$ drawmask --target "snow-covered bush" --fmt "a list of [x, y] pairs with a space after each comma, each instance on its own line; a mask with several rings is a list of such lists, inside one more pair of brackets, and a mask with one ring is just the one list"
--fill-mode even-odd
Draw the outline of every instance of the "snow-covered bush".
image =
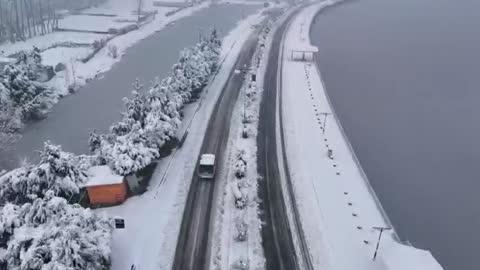
[[237, 178], [241, 178], [245, 177], [247, 168], [246, 155], [246, 154], [245, 150], [238, 150], [236, 155], [235, 168], [235, 175]]
[[181, 122], [182, 109], [185, 103], [190, 102], [196, 91], [200, 91], [205, 85], [217, 67], [221, 48], [221, 43], [214, 29], [209, 38], [201, 40], [196, 46], [183, 50], [178, 61], [172, 68], [171, 74], [162, 80], [156, 80], [152, 87], [147, 91], [143, 91], [137, 80], [134, 84], [134, 90], [129, 98], [124, 98], [125, 108], [121, 120], [110, 127], [110, 134], [100, 135], [92, 132], [89, 140], [90, 150], [98, 155], [102, 159], [117, 173], [123, 175], [129, 175], [142, 169], [161, 156], [162, 147], [166, 146], [168, 142], [174, 141], [176, 133]]
[[110, 244], [113, 227], [111, 220], [96, 215], [89, 209], [85, 209], [77, 205], [71, 205], [63, 198], [55, 197], [50, 190], [43, 199], [38, 198], [31, 202], [20, 206], [8, 203], [0, 211], [0, 268], [14, 270], [29, 269], [33, 270], [54, 269], [87, 269], [92, 270], [109, 269], [110, 261]]
[[235, 220], [235, 224], [236, 232], [234, 238], [237, 242], [238, 241], [242, 242], [247, 240], [248, 225], [245, 221], [240, 218], [238, 218]]
[[10, 202], [17, 204], [21, 204], [32, 201], [37, 198], [43, 198], [47, 192], [51, 191], [57, 196], [68, 198], [75, 194], [79, 194], [79, 184], [86, 182], [86, 171], [79, 167], [72, 154], [63, 152], [59, 146], [52, 145], [46, 142], [43, 150], [40, 155], [41, 159], [38, 165], [34, 165], [28, 164], [13, 171], [3, 178], [0, 184], [0, 203]]
[[2, 81], [3, 87], [0, 89], [4, 91], [8, 89], [8, 93], [9, 98], [15, 105], [20, 106], [30, 101], [37, 95], [41, 93], [45, 89], [29, 79], [29, 78], [25, 69], [20, 65], [13, 64], [5, 65], [2, 76]]
[[10, 64], [5, 66], [3, 72], [0, 76], [0, 107], [11, 107], [16, 113], [15, 118], [20, 118], [20, 120], [35, 118], [41, 118], [51, 106], [54, 96], [52, 92], [33, 80], [41, 78], [40, 72], [45, 69], [41, 64], [41, 58], [39, 50], [35, 48], [31, 53], [21, 53], [18, 57], [16, 63]]
[[248, 259], [242, 258], [240, 258], [234, 262], [231, 266], [231, 269], [234, 270], [248, 270], [249, 268], [249, 266]]
[[95, 40], [92, 45], [92, 46], [94, 50], [98, 50], [102, 49], [107, 43], [108, 41], [109, 40], [101, 38], [103, 39]]
[[257, 88], [255, 82], [250, 82], [250, 84], [246, 87], [245, 92], [246, 95], [249, 101], [253, 101], [255, 100], [258, 93]]
[[33, 51], [27, 52], [23, 51], [18, 54], [17, 60], [15, 64], [18, 67], [23, 70], [29, 79], [35, 81], [39, 79], [39, 74], [42, 68], [43, 68], [42, 63], [42, 59], [40, 50], [36, 47], [34, 46], [32, 50]]
[[129, 175], [138, 171], [144, 168], [153, 162], [157, 158], [159, 157], [159, 153], [158, 149], [148, 147], [145, 141], [142, 137], [142, 134], [134, 131], [124, 136], [118, 136], [111, 142], [103, 139], [100, 154], [104, 158], [111, 169], [116, 173], [123, 176]]
[[118, 56], [118, 47], [116, 45], [112, 44], [111, 43], [108, 47], [108, 55], [113, 58], [116, 59]]
[[[4, 132], [5, 133], [12, 133], [17, 131], [22, 128], [23, 124], [22, 123], [22, 116], [21, 112], [18, 108], [14, 107], [12, 103], [7, 101], [3, 103], [0, 99], [0, 131]], [[1, 88], [2, 84], [0, 84]]]
[[235, 182], [234, 182], [232, 183], [231, 184], [231, 188], [233, 195], [234, 199], [235, 207], [239, 209], [243, 209], [246, 207], [248, 200], [247, 196], [241, 190], [239, 186], [239, 183]]

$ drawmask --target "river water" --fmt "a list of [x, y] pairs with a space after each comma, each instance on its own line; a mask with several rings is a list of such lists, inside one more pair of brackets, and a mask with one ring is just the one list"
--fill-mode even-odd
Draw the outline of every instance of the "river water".
[[53, 143], [62, 145], [64, 150], [80, 154], [88, 152], [88, 135], [91, 130], [104, 131], [115, 121], [120, 119], [120, 113], [123, 108], [122, 97], [128, 96], [132, 90], [132, 84], [137, 77], [146, 87], [152, 82], [156, 76], [163, 77], [168, 73], [171, 67], [177, 60], [181, 50], [196, 43], [201, 34], [207, 34], [208, 30], [215, 26], [219, 31], [220, 36], [224, 36], [243, 18], [258, 10], [259, 5], [222, 4], [212, 6], [197, 12], [154, 34], [130, 48], [120, 61], [112, 69], [104, 74], [102, 79], [94, 80], [82, 88], [78, 92], [63, 99], [56, 105], [46, 119], [28, 125], [25, 130], [21, 139], [14, 145], [0, 152], [0, 172], [2, 168], [10, 169], [18, 166], [23, 159], [36, 160], [37, 155], [34, 151], [42, 148], [44, 141], [49, 140]]
[[322, 73], [329, 94], [344, 128], [375, 190], [401, 237], [418, 247], [429, 249], [446, 270], [476, 270], [480, 269], [480, 105], [480, 1], [422, 0], [359, 0], [338, 5], [323, 12], [317, 17], [311, 33], [312, 42], [319, 47]]

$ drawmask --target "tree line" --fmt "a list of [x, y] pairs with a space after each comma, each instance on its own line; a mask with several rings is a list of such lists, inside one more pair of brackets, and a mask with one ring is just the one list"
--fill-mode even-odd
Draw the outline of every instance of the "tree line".
[[54, 31], [58, 26], [59, 17], [58, 10], [77, 10], [100, 4], [103, 0], [0, 0], [0, 42], [8, 41], [13, 42], [20, 40], [24, 40], [38, 35], [42, 35]]
[[117, 174], [125, 176], [135, 173], [149, 165], [156, 159], [161, 158], [163, 148], [170, 142], [176, 139], [176, 133], [182, 119], [182, 109], [185, 104], [194, 100], [212, 76], [218, 65], [221, 46], [221, 41], [217, 38], [217, 33], [214, 29], [209, 36], [203, 39], [194, 46], [183, 50], [178, 62], [174, 64], [170, 73], [166, 78], [156, 81], [148, 91], [144, 91], [137, 81], [134, 85], [134, 90], [130, 98], [124, 98], [125, 108], [122, 120], [112, 125], [109, 133], [100, 135], [93, 132], [90, 136], [90, 149], [94, 153]]

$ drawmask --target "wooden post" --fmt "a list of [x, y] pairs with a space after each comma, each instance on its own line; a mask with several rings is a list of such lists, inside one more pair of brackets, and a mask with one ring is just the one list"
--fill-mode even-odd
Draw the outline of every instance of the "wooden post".
[[385, 230], [390, 230], [393, 228], [387, 227], [374, 227], [372, 228], [380, 231], [376, 246], [375, 253], [374, 251], [373, 259], [371, 260], [375, 261], [376, 257], [378, 252], [379, 246], [384, 229]]

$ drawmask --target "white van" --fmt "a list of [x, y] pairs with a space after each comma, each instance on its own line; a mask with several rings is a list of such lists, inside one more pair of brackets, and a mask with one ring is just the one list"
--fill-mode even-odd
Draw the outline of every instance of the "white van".
[[200, 163], [198, 167], [198, 175], [200, 179], [214, 179], [215, 175], [215, 155], [213, 154], [203, 154], [200, 159]]

